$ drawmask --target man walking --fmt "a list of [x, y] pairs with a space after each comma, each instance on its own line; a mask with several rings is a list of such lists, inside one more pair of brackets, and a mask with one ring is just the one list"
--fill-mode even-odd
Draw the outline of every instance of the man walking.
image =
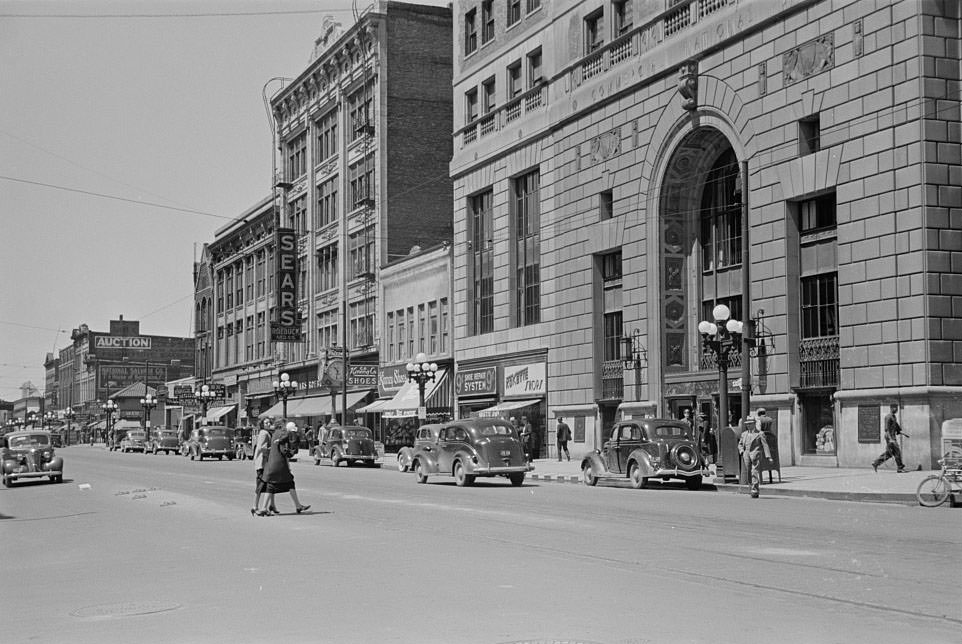
[[759, 498], [760, 472], [760, 462], [763, 453], [766, 458], [771, 459], [771, 453], [765, 433], [753, 421], [746, 421], [744, 430], [739, 438], [738, 447], [742, 465], [742, 479], [744, 479], [746, 471], [750, 473], [750, 492], [751, 498]]
[[568, 449], [568, 442], [571, 438], [571, 434], [569, 426], [564, 422], [563, 417], [559, 417], [556, 432], [556, 437], [558, 452], [558, 461], [562, 462], [562, 450], [569, 461], [571, 461]]
[[894, 457], [897, 465], [897, 473], [903, 473], [905, 470], [900, 447], [898, 443], [898, 436], [903, 433], [896, 417], [899, 407], [898, 403], [890, 403], [890, 413], [884, 418], [884, 433], [886, 444], [886, 449], [872, 464], [873, 470], [877, 472], [878, 467], [890, 458]]

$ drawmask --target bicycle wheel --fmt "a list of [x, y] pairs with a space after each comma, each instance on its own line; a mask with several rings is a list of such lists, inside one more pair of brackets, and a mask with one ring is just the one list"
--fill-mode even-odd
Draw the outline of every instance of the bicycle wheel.
[[917, 489], [916, 493], [919, 504], [925, 507], [936, 507], [941, 505], [948, 499], [950, 492], [950, 485], [946, 478], [942, 475], [930, 475], [921, 481]]

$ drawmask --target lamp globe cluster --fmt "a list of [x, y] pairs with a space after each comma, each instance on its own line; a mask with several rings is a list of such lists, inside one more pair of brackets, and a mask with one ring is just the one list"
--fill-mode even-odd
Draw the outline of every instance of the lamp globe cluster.
[[409, 362], [406, 367], [410, 381], [420, 382], [433, 381], [438, 370], [438, 365], [433, 362], [428, 362], [425, 354], [423, 352], [416, 354], [414, 362]]

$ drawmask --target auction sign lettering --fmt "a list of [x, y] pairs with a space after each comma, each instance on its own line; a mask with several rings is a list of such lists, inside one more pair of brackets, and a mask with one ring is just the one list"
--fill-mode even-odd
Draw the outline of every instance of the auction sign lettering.
[[276, 262], [277, 260], [276, 275], [277, 318], [271, 322], [271, 342], [301, 342], [301, 322], [297, 306], [297, 239], [295, 230], [290, 228], [278, 228], [276, 232], [277, 244]]
[[95, 349], [151, 349], [151, 338], [140, 336], [95, 336]]

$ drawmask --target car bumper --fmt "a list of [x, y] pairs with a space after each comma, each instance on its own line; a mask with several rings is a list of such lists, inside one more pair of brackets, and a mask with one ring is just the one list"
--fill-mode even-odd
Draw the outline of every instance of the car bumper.
[[471, 474], [484, 476], [487, 475], [493, 476], [505, 474], [520, 473], [525, 473], [534, 470], [534, 466], [530, 464], [511, 466], [476, 466]]
[[345, 454], [341, 457], [344, 460], [375, 462], [380, 458], [376, 455], [369, 455]]
[[8, 479], [12, 481], [25, 478], [37, 478], [57, 476], [61, 475], [63, 471], [57, 470], [44, 470], [46, 471], [26, 472], [15, 472], [7, 474]]
[[711, 475], [707, 469], [699, 469], [688, 471], [677, 469], [672, 469], [662, 468], [655, 471], [651, 476], [654, 478], [664, 477], [683, 478], [688, 478], [698, 476], [707, 477]]
[[235, 455], [235, 449], [216, 449], [214, 450], [201, 450], [201, 454], [204, 456], [220, 456]]

